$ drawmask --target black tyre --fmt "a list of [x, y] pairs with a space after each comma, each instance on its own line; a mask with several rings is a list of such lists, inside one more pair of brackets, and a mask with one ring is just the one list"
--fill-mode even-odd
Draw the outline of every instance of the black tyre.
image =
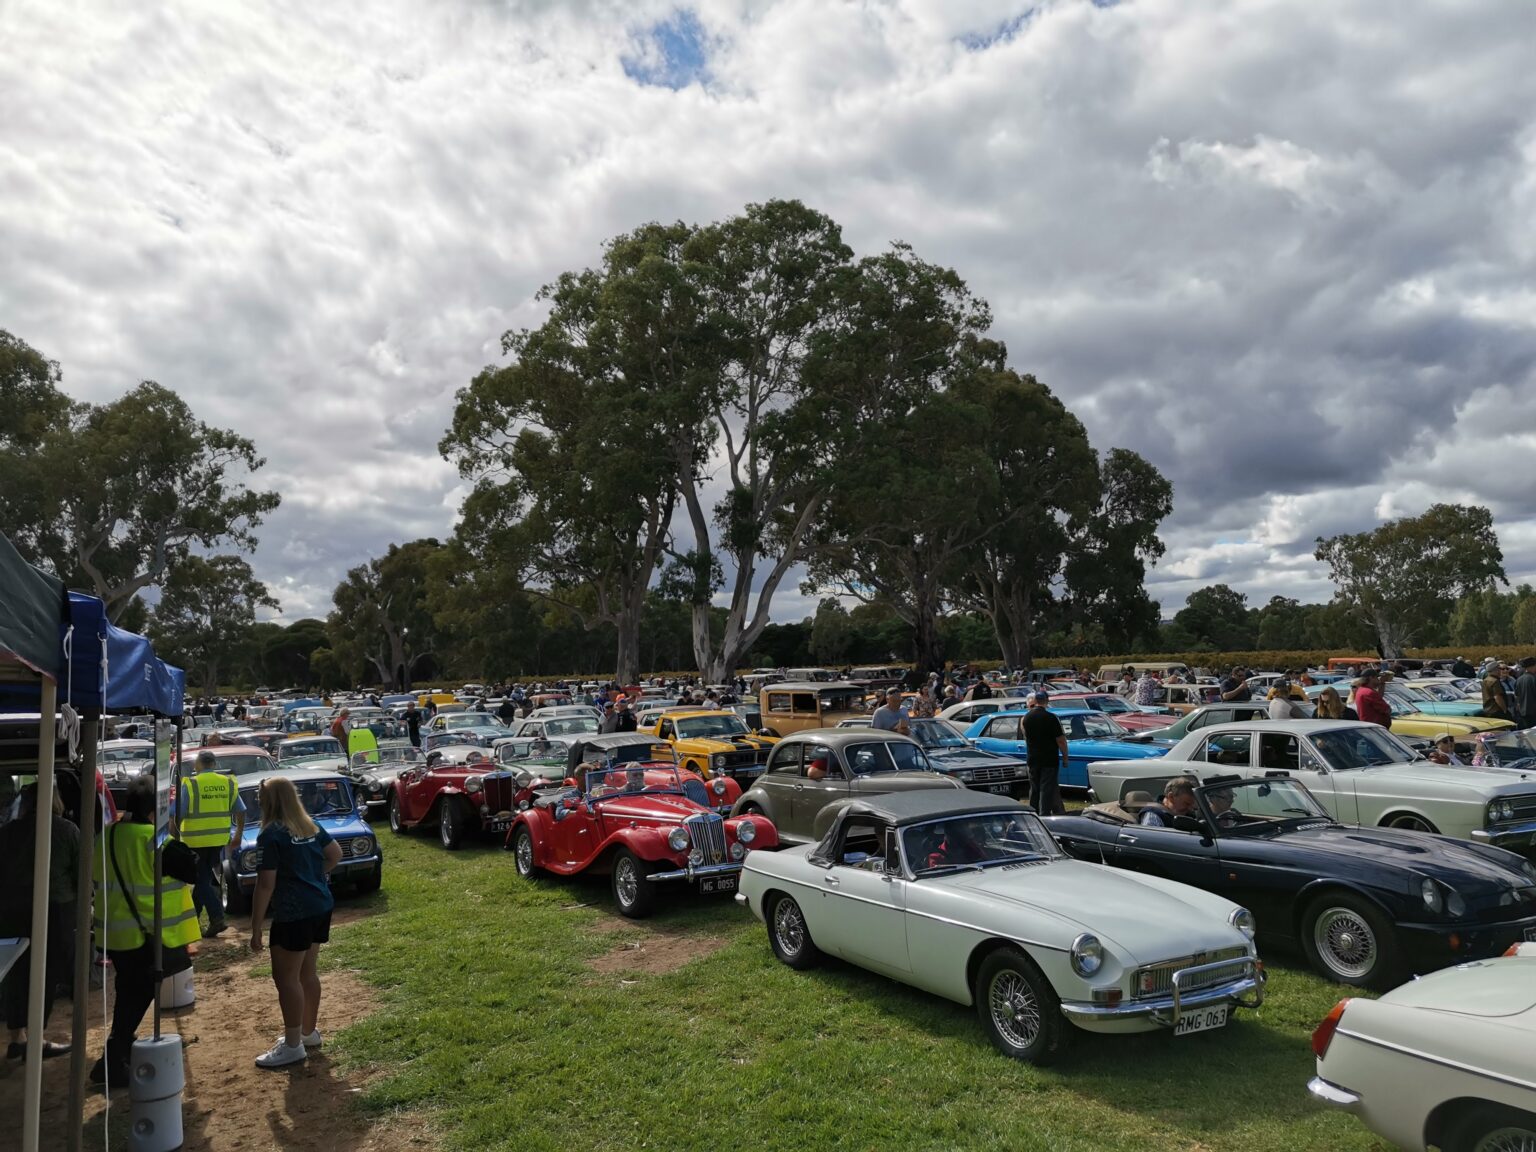
[[1446, 1126], [1439, 1144], [1442, 1152], [1527, 1152], [1536, 1147], [1536, 1114], [1494, 1104], [1480, 1104], [1463, 1110]]
[[464, 839], [466, 818], [463, 813], [461, 802], [453, 797], [444, 797], [439, 803], [439, 816], [438, 821], [440, 842], [445, 849], [455, 852], [461, 845]]
[[1049, 982], [1030, 958], [1019, 950], [1010, 947], [997, 949], [984, 959], [977, 974], [973, 994], [982, 1025], [993, 1045], [1005, 1055], [1036, 1065], [1046, 1065], [1058, 1058], [1065, 1048], [1069, 1027], [1061, 1012], [1059, 1000]]
[[531, 832], [526, 824], [518, 824], [513, 833], [513, 847], [516, 869], [519, 875], [528, 879], [536, 877], [539, 871], [534, 862], [534, 846]]
[[1403, 814], [1393, 818], [1388, 822], [1387, 826], [1393, 829], [1438, 834], [1439, 830], [1434, 824], [1418, 816], [1411, 814]]
[[612, 885], [614, 896], [621, 914], [627, 917], [637, 919], [648, 917], [655, 909], [657, 898], [656, 886], [648, 880], [649, 866], [627, 849], [621, 849], [613, 862]]
[[1374, 904], [1355, 894], [1341, 891], [1326, 893], [1313, 900], [1303, 915], [1300, 934], [1304, 952], [1313, 968], [1327, 978], [1350, 986], [1388, 989], [1401, 983], [1403, 973], [1393, 926]]
[[224, 910], [227, 915], [248, 915], [251, 910], [251, 895], [241, 890], [237, 877], [230, 871], [226, 871], [224, 878]]
[[765, 912], [770, 944], [775, 956], [783, 963], [797, 970], [806, 970], [819, 964], [824, 956], [812, 939], [801, 908], [792, 897], [780, 893], [769, 898], [769, 905]]
[[388, 822], [391, 829], [395, 834], [404, 835], [410, 830], [404, 825], [398, 792], [392, 790], [389, 795], [387, 807], [388, 813]]
[[382, 882], [382, 862], [379, 862], [372, 871], [356, 881], [356, 891], [361, 894], [371, 893], [378, 890]]

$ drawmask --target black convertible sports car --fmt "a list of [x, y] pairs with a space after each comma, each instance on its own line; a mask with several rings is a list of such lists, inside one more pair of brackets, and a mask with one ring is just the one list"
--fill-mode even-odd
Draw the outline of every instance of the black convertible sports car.
[[1169, 816], [1170, 827], [1137, 823], [1142, 808], [1156, 806], [1150, 796], [1133, 793], [1121, 804], [1098, 805], [1079, 814], [1045, 819], [1061, 846], [1074, 857], [1156, 875], [1222, 895], [1254, 912], [1261, 944], [1299, 946], [1318, 973], [1348, 985], [1390, 988], [1412, 974], [1500, 954], [1515, 941], [1536, 939], [1536, 866], [1503, 849], [1417, 832], [1336, 824], [1303, 784], [1280, 772], [1261, 778], [1215, 778], [1196, 790], [1197, 807], [1193, 815]]

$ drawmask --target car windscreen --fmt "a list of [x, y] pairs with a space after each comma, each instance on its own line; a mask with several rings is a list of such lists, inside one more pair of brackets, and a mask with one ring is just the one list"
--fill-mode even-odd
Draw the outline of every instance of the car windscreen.
[[748, 729], [739, 716], [731, 715], [686, 718], [678, 719], [675, 723], [679, 738], [687, 739], [729, 738], [748, 735]]
[[969, 744], [959, 730], [946, 721], [934, 719], [909, 720], [909, 735], [925, 749], [950, 748], [968, 748]]
[[[354, 808], [352, 792], [348, 781], [332, 778], [320, 780], [294, 780], [295, 786], [306, 811], [313, 816], [327, 816], [351, 812]], [[260, 803], [258, 787], [241, 789], [241, 797], [247, 811], [247, 829], [259, 824]]]
[[1409, 762], [1417, 758], [1413, 752], [1383, 729], [1372, 727], [1354, 727], [1318, 732], [1311, 735], [1311, 741], [1328, 766], [1336, 771]]
[[598, 720], [589, 716], [550, 719], [544, 722], [544, 734], [551, 737], [596, 733], [599, 728]]
[[284, 760], [304, 757], [334, 755], [342, 755], [341, 745], [333, 738], [326, 737], [282, 745], [277, 749], [279, 759]]
[[908, 865], [917, 876], [930, 875], [961, 869], [980, 869], [992, 865], [1059, 859], [1064, 855], [1036, 815], [1026, 812], [988, 812], [920, 823], [901, 830], [903, 851]]
[[1232, 781], [1200, 789], [1197, 794], [1202, 812], [1220, 835], [1243, 835], [1274, 830], [1283, 821], [1323, 821], [1332, 822], [1332, 818], [1299, 782], [1281, 778], [1252, 778]]
[[131, 747], [102, 749], [101, 758], [103, 762], [110, 763], [130, 762], [140, 760], [153, 759], [155, 755], [154, 745], [148, 744], [141, 747]]
[[682, 782], [676, 767], [663, 765], [635, 763], [631, 766], [616, 766], [587, 771], [585, 793], [589, 799], [613, 798], [630, 795], [683, 792]]

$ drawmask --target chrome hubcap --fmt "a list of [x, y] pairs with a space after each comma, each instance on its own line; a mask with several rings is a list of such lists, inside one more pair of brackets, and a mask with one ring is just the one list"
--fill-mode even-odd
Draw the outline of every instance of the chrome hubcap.
[[1514, 1127], [1501, 1127], [1488, 1133], [1474, 1145], [1474, 1152], [1536, 1152], [1536, 1132], [1530, 1129]]
[[516, 859], [519, 872], [526, 875], [532, 871], [532, 851], [531, 836], [525, 832], [521, 832], [517, 838], [516, 851]]
[[441, 837], [445, 844], [453, 839], [453, 811], [451, 805], [443, 808], [440, 823]]
[[389, 822], [392, 829], [398, 831], [401, 825], [401, 820], [398, 802], [392, 798], [389, 807]]
[[617, 866], [615, 875], [617, 896], [622, 905], [629, 906], [635, 902], [638, 894], [638, 879], [634, 866], [630, 860], [624, 858]]
[[1032, 988], [1020, 974], [1014, 971], [1002, 971], [994, 977], [989, 990], [989, 1004], [993, 1021], [1001, 1035], [1012, 1045], [1019, 1048], [1028, 1048], [1038, 1037], [1041, 1026], [1040, 1006]]
[[1314, 928], [1314, 942], [1320, 956], [1328, 967], [1341, 976], [1358, 979], [1367, 975], [1375, 965], [1378, 953], [1377, 943], [1370, 927], [1358, 913], [1349, 909], [1330, 909], [1320, 915]]
[[783, 952], [787, 955], [797, 955], [804, 943], [804, 925], [801, 913], [794, 901], [786, 898], [779, 902], [775, 910], [774, 921], [776, 937]]

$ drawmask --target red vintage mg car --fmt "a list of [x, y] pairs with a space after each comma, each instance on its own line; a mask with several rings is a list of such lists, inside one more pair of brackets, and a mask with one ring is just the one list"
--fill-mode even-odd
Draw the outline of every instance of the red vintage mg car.
[[662, 885], [683, 883], [702, 893], [735, 893], [743, 861], [749, 851], [778, 847], [777, 831], [767, 817], [752, 815], [730, 818], [713, 809], [704, 781], [663, 760], [621, 758], [630, 745], [616, 744], [602, 761], [586, 760], [578, 777], [551, 786], [530, 772], [516, 775], [521, 789], [508, 838], [519, 874], [528, 879], [546, 871], [563, 877], [589, 871], [609, 874], [620, 913], [639, 919], [654, 912]]
[[484, 799], [485, 777], [499, 768], [490, 751], [482, 746], [444, 746], [431, 751], [423, 763], [412, 766], [391, 780], [387, 801], [389, 824], [394, 833], [403, 834], [414, 828], [436, 826], [443, 848], [457, 850], [466, 837], [504, 829], [511, 813], [499, 825]]

